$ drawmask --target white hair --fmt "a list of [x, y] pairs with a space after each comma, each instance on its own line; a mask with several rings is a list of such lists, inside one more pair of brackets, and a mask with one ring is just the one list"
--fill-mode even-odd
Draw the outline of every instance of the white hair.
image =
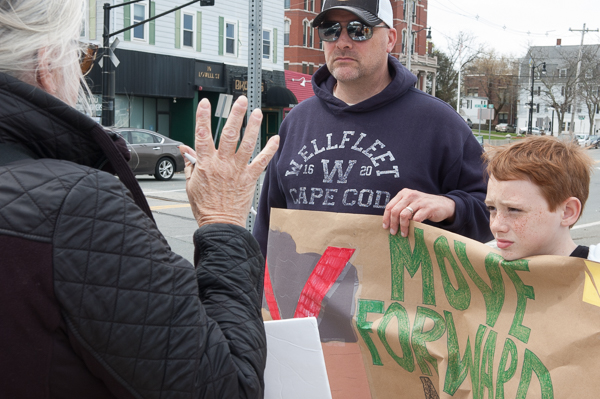
[[40, 54], [48, 58], [48, 64], [53, 74], [60, 79], [55, 96], [74, 106], [77, 99], [84, 105], [84, 109], [89, 110], [90, 98], [91, 93], [82, 75], [79, 60], [81, 46], [78, 41], [84, 16], [84, 0], [0, 0], [0, 71], [28, 83], [39, 87], [37, 80], [40, 65], [39, 60]]

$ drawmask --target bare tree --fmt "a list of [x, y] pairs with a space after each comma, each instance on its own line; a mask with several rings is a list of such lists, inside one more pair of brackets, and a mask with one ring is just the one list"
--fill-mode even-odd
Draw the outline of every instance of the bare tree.
[[599, 112], [600, 104], [600, 46], [585, 46], [582, 52], [582, 61], [578, 87], [579, 91], [579, 100], [587, 107], [587, 111], [590, 123], [589, 134], [594, 134], [594, 117]]
[[475, 88], [481, 93], [488, 98], [488, 104], [493, 104], [496, 111], [496, 118], [502, 111], [507, 110], [510, 114], [514, 114], [514, 108], [516, 105], [518, 94], [517, 75], [518, 77], [518, 64], [508, 57], [501, 55], [497, 55], [494, 50], [490, 50], [476, 59], [466, 68], [465, 85], [466, 90], [468, 87]]
[[436, 96], [450, 104], [456, 103], [457, 97], [457, 91], [459, 80], [459, 71], [479, 57], [484, 51], [483, 45], [475, 43], [475, 38], [471, 33], [459, 32], [455, 38], [448, 38], [447, 49], [442, 50], [434, 46], [434, 50], [433, 54], [438, 57], [438, 71], [436, 79]]
[[[534, 97], [534, 103], [545, 105], [554, 109], [557, 115], [559, 132], [566, 128], [565, 124], [569, 115], [576, 112], [579, 105], [573, 102], [577, 99], [587, 106], [590, 119], [598, 103], [598, 80], [591, 79], [589, 74], [599, 64], [598, 53], [599, 46], [584, 46], [582, 60], [588, 59], [585, 63], [586, 67], [582, 66], [579, 86], [577, 82], [577, 67], [579, 46], [564, 46], [562, 47], [534, 47], [523, 61], [521, 68], [522, 89], [530, 96], [531, 92], [531, 65], [537, 66], [545, 61], [547, 71], [545, 75], [540, 74], [540, 68], [535, 68]], [[596, 81], [596, 94], [592, 91]], [[591, 76], [598, 76], [597, 70], [596, 74]], [[591, 122], [593, 126], [593, 118]]]

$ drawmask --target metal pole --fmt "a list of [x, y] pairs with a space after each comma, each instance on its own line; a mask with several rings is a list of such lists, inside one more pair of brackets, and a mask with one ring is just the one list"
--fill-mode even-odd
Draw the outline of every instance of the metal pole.
[[533, 116], [534, 94], [534, 74], [535, 66], [532, 62], [531, 69], [531, 99], [529, 112], [528, 129], [527, 134], [531, 135], [532, 133], [532, 122]]
[[102, 116], [101, 120], [103, 126], [114, 126], [114, 74], [112, 62], [110, 58], [109, 38], [110, 12], [111, 6], [109, 3], [105, 3], [103, 7], [104, 13], [103, 49], [102, 62]]
[[413, 42], [412, 23], [413, 15], [412, 15], [414, 0], [409, 0], [408, 5], [409, 8], [408, 13], [409, 17], [407, 23], [407, 47], [406, 51], [408, 55], [407, 56], [406, 67], [410, 72], [411, 70], [412, 47]]
[[574, 132], [574, 117], [576, 110], [577, 106], [577, 102], [578, 86], [580, 72], [582, 59], [582, 53], [584, 40], [584, 36], [586, 31], [586, 24], [584, 23], [582, 31], [580, 48], [578, 54], [578, 60], [576, 74], [574, 91], [572, 104], [571, 115], [571, 120], [569, 130], [571, 136]]
[[[248, 101], [247, 118], [249, 118], [252, 111], [256, 108], [261, 108], [262, 67], [262, 30], [263, 0], [249, 0], [248, 47], [248, 93]], [[257, 181], [253, 203], [253, 209], [257, 209], [260, 192], [260, 185]], [[247, 229], [252, 232], [255, 216], [252, 212], [248, 215], [247, 224]], [[252, 158], [253, 159], [257, 156], [261, 149], [261, 136], [259, 134]]]

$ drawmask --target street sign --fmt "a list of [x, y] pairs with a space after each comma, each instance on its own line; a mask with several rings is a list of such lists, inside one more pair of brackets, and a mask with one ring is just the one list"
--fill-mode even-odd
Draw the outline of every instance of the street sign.
[[476, 104], [475, 103], [474, 108], [487, 108], [487, 104]]
[[489, 104], [488, 107], [489, 109], [493, 109], [494, 107], [494, 105], [493, 104]]
[[581, 120], [585, 120], [585, 116], [581, 115], [577, 117]]
[[219, 94], [219, 98], [217, 106], [215, 110], [215, 117], [224, 118], [228, 118], [229, 113], [231, 109], [232, 103], [233, 95], [225, 94]]

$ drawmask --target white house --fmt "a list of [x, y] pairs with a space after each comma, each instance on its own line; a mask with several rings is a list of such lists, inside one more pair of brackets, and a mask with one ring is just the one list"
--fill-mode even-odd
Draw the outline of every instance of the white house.
[[[247, 92], [249, 4], [246, 0], [215, 0], [213, 6], [202, 6], [197, 2], [158, 18], [143, 25], [111, 37], [111, 44], [116, 36], [120, 42], [115, 53], [121, 63], [115, 68], [115, 125], [137, 127], [156, 131], [189, 144], [193, 142], [195, 107], [202, 98], [207, 98], [215, 109], [220, 93], [232, 94], [236, 97]], [[290, 104], [276, 104], [274, 95], [269, 96], [269, 90], [274, 87], [285, 88], [283, 57], [284, 13], [283, 2], [278, 0], [263, 0], [262, 31], [262, 93], [264, 122], [270, 128], [263, 131], [263, 135], [276, 134], [282, 119], [282, 107]], [[81, 40], [102, 47], [105, 2], [115, 7], [110, 12], [109, 32], [113, 33], [153, 16], [159, 15], [189, 2], [189, 0], [145, 0], [122, 6], [127, 1], [113, 0], [86, 0], [86, 18]], [[92, 92], [99, 97], [102, 90], [101, 68], [96, 64], [89, 75]], [[99, 105], [96, 117], [100, 116], [101, 109]]]
[[[600, 60], [600, 45], [584, 45], [582, 52], [582, 65], [578, 68], [580, 46], [560, 46], [560, 40], [556, 46], [538, 46], [530, 48], [526, 57], [521, 60], [518, 80], [520, 88], [517, 111], [518, 115], [518, 126], [523, 128], [528, 126], [530, 107], [533, 99], [532, 126], [537, 126], [555, 135], [570, 129], [573, 120], [573, 132], [586, 134], [590, 132], [590, 126], [594, 132], [600, 128], [600, 108], [598, 102], [600, 98], [600, 70], [597, 65]], [[563, 124], [559, 126], [559, 110], [563, 117]], [[579, 83], [576, 87], [577, 73], [580, 69]]]

